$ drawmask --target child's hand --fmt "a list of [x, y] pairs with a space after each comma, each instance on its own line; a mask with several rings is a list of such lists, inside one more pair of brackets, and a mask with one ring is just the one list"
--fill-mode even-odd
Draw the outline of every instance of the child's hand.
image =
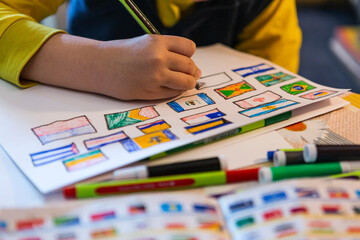
[[195, 51], [196, 47], [194, 43], [187, 39], [173, 36], [147, 35], [131, 39], [102, 42], [77, 37], [65, 34], [59, 34], [50, 38], [30, 61], [23, 70], [22, 77], [52, 85], [60, 86], [84, 91], [93, 92], [125, 100], [142, 99], [162, 99], [176, 96], [187, 90], [194, 88], [196, 84], [196, 80], [200, 78], [201, 73], [191, 58]]
[[200, 78], [201, 72], [190, 58], [194, 53], [196, 48], [195, 44], [188, 39], [172, 36], [148, 35], [128, 40], [123, 40], [107, 42], [100, 45], [101, 47], [99, 59], [102, 63], [104, 71], [98, 76], [101, 83], [98, 88], [101, 93], [123, 99], [156, 99], [173, 97], [195, 87], [196, 80]]

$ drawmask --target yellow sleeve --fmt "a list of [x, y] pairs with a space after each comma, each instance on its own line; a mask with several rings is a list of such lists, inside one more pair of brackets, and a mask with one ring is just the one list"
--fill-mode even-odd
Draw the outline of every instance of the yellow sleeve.
[[299, 65], [299, 55], [302, 39], [302, 34], [298, 23], [295, 0], [273, 0], [255, 20], [250, 23], [238, 37], [238, 43], [235, 48], [238, 50], [262, 57], [271, 61], [293, 72], [297, 73]]
[[50, 15], [55, 13], [57, 9], [65, 0], [9, 0], [0, 0], [0, 78], [4, 79], [22, 87], [28, 87], [34, 85], [34, 82], [19, 79], [20, 75], [23, 68], [29, 60], [49, 37], [61, 31], [47, 27], [36, 22]]

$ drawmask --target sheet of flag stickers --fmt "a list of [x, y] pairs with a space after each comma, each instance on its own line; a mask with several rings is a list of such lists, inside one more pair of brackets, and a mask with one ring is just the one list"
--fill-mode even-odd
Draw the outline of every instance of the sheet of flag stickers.
[[249, 191], [232, 195], [225, 196], [220, 199], [220, 203], [223, 215], [225, 219], [227, 227], [233, 239], [240, 240], [285, 239], [299, 239], [333, 240], [337, 239], [346, 240], [350, 240], [360, 239], [360, 184], [358, 181], [342, 180], [295, 180], [293, 181], [286, 181], [259, 187]]

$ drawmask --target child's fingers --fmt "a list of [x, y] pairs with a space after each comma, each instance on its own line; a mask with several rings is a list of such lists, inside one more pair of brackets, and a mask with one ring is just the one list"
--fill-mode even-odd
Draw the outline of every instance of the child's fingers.
[[192, 41], [188, 39], [182, 37], [172, 36], [163, 36], [167, 39], [168, 49], [169, 51], [183, 55], [189, 57], [193, 56], [193, 55], [195, 52], [196, 48], [196, 44]]
[[200, 78], [201, 72], [200, 70], [190, 58], [185, 56], [174, 53], [170, 53], [167, 63], [170, 70], [183, 73], [188, 74], [198, 79]]
[[169, 89], [184, 91], [189, 90], [194, 88], [196, 84], [196, 80], [195, 77], [191, 76], [191, 75], [180, 72], [173, 71], [169, 71], [169, 73], [167, 75], [166, 79], [163, 80], [162, 85], [164, 87], [171, 88]]

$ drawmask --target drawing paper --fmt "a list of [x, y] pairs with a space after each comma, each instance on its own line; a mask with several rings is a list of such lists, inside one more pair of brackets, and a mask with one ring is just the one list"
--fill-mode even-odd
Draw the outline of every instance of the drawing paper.
[[[207, 141], [220, 135], [226, 136], [238, 133], [241, 127], [273, 116], [309, 105], [343, 93], [348, 90], [331, 88], [319, 85], [261, 58], [238, 52], [219, 44], [198, 49], [193, 58], [202, 71], [203, 76], [200, 81], [204, 83], [200, 89], [194, 89], [172, 99], [161, 101], [140, 101], [126, 102], [98, 95], [41, 85], [26, 89], [20, 89], [6, 82], [0, 82], [0, 93], [2, 100], [0, 104], [0, 143], [11, 158], [38, 189], [43, 193], [48, 193], [79, 181], [172, 149], [196, 142]], [[264, 80], [269, 76], [276, 80], [266, 85]], [[321, 97], [309, 97], [311, 93], [316, 94], [322, 89]], [[242, 100], [246, 100], [246, 109], [242, 108], [243, 104], [238, 105]], [[221, 77], [214, 79], [216, 75], [225, 73], [226, 77]], [[159, 130], [156, 125], [159, 120], [163, 120]], [[209, 75], [209, 84], [205, 84]], [[215, 109], [218, 113], [210, 114]], [[255, 78], [264, 76], [260, 80]]]

